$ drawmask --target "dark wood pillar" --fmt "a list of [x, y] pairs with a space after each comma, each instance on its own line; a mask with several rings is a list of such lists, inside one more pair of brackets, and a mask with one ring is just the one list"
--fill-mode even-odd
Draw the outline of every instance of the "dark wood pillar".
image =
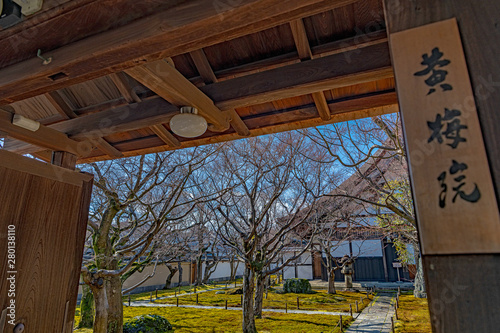
[[[500, 53], [500, 1], [482, 0], [473, 1], [467, 0], [384, 0], [385, 12], [389, 36], [398, 32], [452, 18], [457, 19], [475, 101], [492, 177], [497, 205], [500, 195], [500, 142], [498, 135], [500, 126], [500, 63], [497, 58]], [[423, 252], [423, 260], [429, 300], [433, 332], [474, 332], [491, 333], [499, 331], [500, 323], [500, 302], [500, 253], [467, 253], [427, 254]], [[436, 221], [419, 221], [420, 225], [440, 222]], [[438, 235], [443, 239], [454, 236], [451, 234]], [[482, 228], [481, 222], [473, 228]]]

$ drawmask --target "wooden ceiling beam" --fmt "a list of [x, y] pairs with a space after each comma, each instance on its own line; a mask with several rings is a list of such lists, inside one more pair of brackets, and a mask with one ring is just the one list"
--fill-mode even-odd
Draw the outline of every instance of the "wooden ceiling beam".
[[[111, 12], [106, 2], [96, 2], [92, 11], [114, 15], [109, 19], [118, 17], [123, 25], [116, 27], [110, 25], [111, 20], [102, 20], [101, 16], [95, 25], [88, 27], [88, 9], [83, 6], [72, 11], [70, 20], [64, 15], [55, 17], [45, 16], [44, 29], [36, 26], [30, 39], [36, 41], [36, 46], [26, 43], [11, 43], [2, 41], [3, 45], [15, 45], [17, 54], [20, 59], [27, 59], [0, 69], [0, 105], [7, 104], [133, 67], [140, 63], [153, 61], [191, 51], [280, 25], [291, 20], [312, 15], [354, 3], [357, 0], [290, 0], [285, 2], [281, 0], [245, 0], [220, 6], [211, 1], [199, 0], [180, 1], [167, 8], [163, 8], [153, 15], [146, 11], [143, 17], [134, 17], [130, 22], [124, 21], [128, 17], [135, 16], [136, 5], [125, 6], [132, 0], [116, 0]], [[40, 59], [35, 56], [37, 47], [54, 59], [50, 64], [43, 66]], [[79, 36], [78, 29], [60, 29], [68, 26], [68, 21], [73, 26], [85, 27], [83, 34]], [[51, 44], [44, 45], [46, 31], [51, 31], [50, 38]], [[66, 44], [53, 47], [58, 39], [64, 40]], [[0, 66], [5, 63], [9, 64], [9, 59], [3, 62], [0, 55]], [[67, 37], [68, 31], [75, 35]]]
[[128, 69], [125, 72], [149, 88], [170, 103], [179, 107], [184, 106], [192, 106], [197, 108], [200, 115], [204, 117], [210, 125], [210, 130], [220, 132], [227, 130], [229, 127], [229, 120], [226, 114], [214, 105], [213, 101], [203, 93], [168, 62], [163, 60], [159, 60], [148, 64]]
[[88, 155], [92, 148], [88, 145], [71, 139], [65, 134], [41, 124], [38, 130], [34, 132], [12, 124], [12, 121], [14, 114], [6, 110], [0, 109], [0, 130], [15, 139], [46, 149], [57, 151], [66, 151], [78, 156]]
[[[348, 121], [398, 112], [398, 107], [395, 103], [391, 105], [362, 109], [352, 112], [333, 114], [329, 121], [325, 121], [320, 118], [315, 118], [284, 124], [276, 125], [254, 129], [250, 129], [251, 135], [253, 137], [293, 130], [301, 129], [335, 123]], [[181, 147], [185, 148], [241, 139], [237, 133], [230, 133], [228, 134], [223, 134], [213, 137], [204, 138], [183, 142]], [[170, 150], [171, 148], [165, 146], [159, 147], [146, 148], [123, 152], [125, 156], [128, 157]], [[82, 158], [77, 163], [88, 163], [102, 160], [106, 158], [102, 156], [92, 156], [94, 157]], [[146, 142], [151, 138], [137, 139]]]
[[[297, 50], [299, 57], [301, 61], [313, 59], [313, 54], [309, 42], [303, 21], [301, 18], [296, 20], [292, 21], [291, 20], [290, 25]], [[320, 92], [313, 92], [312, 96], [316, 106], [318, 113], [323, 120], [329, 120], [331, 116], [330, 110], [327, 103], [326, 98], [323, 92], [319, 91]]]
[[[126, 73], [120, 72], [122, 73], [116, 73], [110, 74], [110, 77], [122, 95], [127, 101], [129, 103], [134, 103], [132, 102], [140, 103], [141, 99], [137, 95], [130, 86], [127, 81]], [[159, 137], [164, 143], [174, 147], [180, 146], [180, 143], [176, 137], [171, 133], [162, 125], [158, 124], [149, 127], [149, 129]]]
[[[281, 131], [323, 125], [337, 121], [342, 121], [356, 119], [373, 115], [372, 113], [358, 110], [367, 110], [373, 107], [377, 110], [386, 110], [385, 106], [395, 106], [398, 100], [394, 91], [390, 91], [384, 93], [356, 98], [331, 102], [336, 110], [331, 119], [326, 121], [312, 115], [310, 120], [294, 121], [292, 118], [288, 119], [277, 111], [275, 115], [277, 115], [280, 121], [280, 125], [262, 126], [262, 122], [257, 122], [252, 119], [245, 120], [250, 124], [255, 123], [258, 128], [250, 129], [250, 135], [257, 136], [257, 135], [275, 133]], [[104, 118], [95, 118], [89, 121], [83, 122], [84, 117], [65, 122], [52, 125], [53, 126], [58, 126], [59, 130], [63, 130], [75, 133], [74, 137], [82, 137], [99, 136], [98, 132], [91, 133], [87, 132], [79, 132], [80, 125], [85, 128], [97, 120], [102, 121], [107, 121], [111, 126], [108, 128], [102, 128], [101, 131], [111, 134], [113, 131], [116, 133], [122, 132], [123, 126], [131, 126], [135, 125], [135, 129], [149, 127], [143, 123], [142, 127], [137, 127], [137, 123], [128, 124], [132, 116], [136, 117], [137, 113], [148, 112], [149, 119], [140, 122], [153, 120], [153, 113], [149, 110], [155, 110], [156, 117], [172, 117], [176, 112], [170, 112], [170, 115], [165, 115], [163, 111], [167, 106], [173, 107], [162, 99], [154, 99], [152, 100], [146, 100], [136, 105], [137, 109], [133, 110], [138, 112], [133, 112], [125, 110], [109, 110], [104, 114]], [[11, 151], [19, 153], [30, 153], [37, 152], [39, 148], [20, 141], [7, 140], [5, 144], [5, 149]], [[208, 144], [218, 142], [220, 136], [226, 137], [226, 133], [206, 138], [181, 142], [180, 148], [191, 147], [197, 143], [204, 144]], [[282, 124], [285, 118], [290, 122], [291, 126], [287, 129], [286, 124]], [[241, 138], [238, 133], [233, 133], [230, 140], [237, 138]], [[173, 149], [162, 146], [156, 151], [161, 151]], [[263, 127], [267, 128], [268, 133], [259, 129]], [[119, 119], [118, 115], [126, 115], [124, 119]], [[166, 122], [165, 118], [161, 118], [159, 123]], [[153, 152], [155, 151], [146, 149], [145, 153]], [[116, 143], [116, 147], [123, 147], [123, 145]], [[124, 156], [129, 156], [126, 151], [123, 151]], [[305, 127], [296, 127], [299, 123]], [[335, 116], [342, 113], [342, 117]], [[116, 124], [117, 128], [111, 124]], [[383, 109], [376, 108], [384, 107]]]
[[[241, 106], [282, 99], [289, 97], [308, 94], [329, 89], [353, 85], [369, 81], [373, 81], [393, 76], [392, 69], [390, 65], [389, 52], [386, 44], [377, 44], [345, 54], [336, 54], [326, 57], [319, 58], [221, 82], [214, 83], [200, 88], [207, 96], [216, 96], [216, 105], [229, 111]], [[160, 98], [154, 98], [137, 103], [127, 105], [50, 125], [54, 129], [67, 134], [72, 138], [84, 140], [143, 128], [169, 122], [171, 117], [178, 113], [178, 108]], [[13, 142], [9, 140], [5, 145], [9, 150], [24, 152], [30, 146], [20, 142]], [[154, 79], [155, 74], [145, 68], [141, 70]], [[157, 84], [164, 88], [162, 79]], [[230, 118], [231, 114], [226, 112], [226, 118]]]
[[394, 76], [391, 64], [389, 49], [387, 43], [381, 43], [343, 53], [335, 54], [277, 68], [204, 86], [199, 89], [210, 97], [221, 110], [228, 110], [244, 106], [248, 106], [293, 97], [305, 95], [321, 91], [389, 78]]

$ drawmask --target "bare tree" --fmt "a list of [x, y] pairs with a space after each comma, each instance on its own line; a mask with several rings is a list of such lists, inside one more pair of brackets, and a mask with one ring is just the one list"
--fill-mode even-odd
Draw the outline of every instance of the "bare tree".
[[261, 316], [265, 279], [299, 256], [312, 245], [312, 237], [302, 246], [304, 251], [285, 261], [281, 266], [271, 265], [278, 262], [281, 251], [295, 241], [290, 237], [293, 231], [297, 231], [308, 217], [306, 212], [301, 218], [297, 217], [298, 212], [307, 205], [312, 212], [314, 201], [322, 185], [319, 169], [314, 169], [315, 163], [302, 157], [297, 151], [301, 146], [301, 136], [294, 133], [283, 134], [229, 143], [221, 150], [220, 159], [212, 172], [211, 186], [218, 188], [232, 188], [226, 194], [218, 198], [215, 203], [209, 203], [215, 213], [214, 223], [220, 232], [220, 237], [226, 245], [232, 248], [245, 265], [243, 281], [243, 332], [256, 332], [254, 316]]
[[209, 194], [202, 195], [192, 190], [197, 188], [198, 183], [203, 181], [204, 173], [199, 171], [210, 161], [214, 154], [214, 149], [193, 149], [112, 161], [89, 165], [88, 170], [95, 174], [95, 183], [88, 228], [92, 235], [92, 245], [93, 255], [91, 259], [84, 262], [82, 269], [83, 280], [92, 290], [95, 308], [94, 333], [122, 333], [123, 327], [122, 282], [129, 276], [131, 271], [151, 262], [157, 256], [153, 255], [157, 247], [157, 237], [166, 226], [178, 223], [201, 201], [209, 199]]
[[[331, 158], [321, 162], [336, 164], [356, 174], [363, 186], [353, 185], [351, 189], [347, 188], [340, 192], [328, 194], [329, 196], [353, 199], [360, 204], [373, 207], [379, 217], [379, 226], [386, 236], [394, 238], [396, 232], [400, 233], [396, 238], [412, 244], [416, 252], [417, 276], [415, 283], [415, 295], [419, 297], [423, 294], [420, 291], [425, 289], [423, 285], [423, 273], [419, 251], [416, 223], [410, 189], [406, 157], [399, 115], [390, 115], [386, 116], [339, 124], [335, 124], [325, 128], [303, 131], [306, 137], [316, 143], [317, 151], [309, 156], [315, 160], [315, 154], [321, 153], [327, 153]], [[405, 228], [394, 228], [396, 224], [400, 223], [404, 221]], [[402, 191], [401, 184], [407, 184], [406, 190]]]

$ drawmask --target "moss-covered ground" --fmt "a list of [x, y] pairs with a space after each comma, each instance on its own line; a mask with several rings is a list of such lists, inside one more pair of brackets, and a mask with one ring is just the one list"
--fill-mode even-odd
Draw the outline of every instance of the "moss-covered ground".
[[[124, 321], [126, 322], [134, 317], [145, 314], [155, 314], [160, 315], [168, 319], [173, 326], [174, 332], [178, 333], [191, 332], [189, 333], [232, 332], [241, 332], [241, 311], [236, 311], [213, 309], [215, 310], [168, 307], [169, 308], [124, 307]], [[297, 333], [308, 333], [323, 332], [340, 333], [339, 328], [334, 329], [339, 321], [339, 316], [321, 315], [312, 315], [272, 313], [264, 313], [264, 318], [256, 320], [258, 332]], [[80, 333], [92, 333], [92, 329], [80, 329], [73, 332]], [[344, 327], [348, 325], [352, 319], [348, 316], [343, 318]], [[76, 320], [79, 319], [77, 315]]]
[[[124, 321], [126, 322], [137, 316], [145, 314], [158, 314], [168, 319], [176, 332], [241, 332], [241, 311], [218, 309], [200, 309], [169, 307], [130, 307], [124, 306]], [[349, 312], [349, 303], [354, 310], [356, 300], [360, 311], [368, 305], [371, 300], [366, 298], [366, 294], [358, 292], [338, 292], [334, 295], [329, 294], [323, 289], [310, 294], [297, 294], [293, 293], [283, 294], [273, 291], [269, 291], [264, 302], [264, 308], [281, 309], [297, 309], [297, 297], [299, 297], [299, 305], [301, 310], [310, 310], [334, 312]], [[340, 332], [338, 328], [334, 329], [339, 321], [339, 316], [275, 313], [264, 312], [264, 318], [256, 321], [258, 332]], [[209, 290], [198, 294], [198, 305], [225, 306], [226, 299], [229, 307], [241, 307], [241, 295], [231, 295], [226, 292], [234, 290], [234, 281], [223, 292], [212, 289], [226, 287], [225, 283], [215, 285], [196, 287], [197, 291], [204, 290]], [[193, 287], [186, 286], [167, 290], [158, 290], [158, 298], [193, 292]], [[184, 305], [196, 305], [196, 295], [186, 295], [179, 297], [179, 304]], [[150, 293], [143, 293], [131, 295], [131, 301], [144, 300], [150, 300]], [[156, 299], [156, 292], [153, 292], [153, 300], [157, 303], [176, 304], [176, 298]], [[344, 328], [351, 322], [352, 318], [348, 316], [343, 316]], [[91, 333], [92, 329], [81, 329], [74, 332], [81, 333]], [[79, 312], [77, 308], [75, 322], [79, 323]], [[122, 299], [127, 303], [128, 295]], [[277, 286], [277, 291], [282, 286]]]
[[399, 319], [396, 323], [396, 332], [401, 333], [432, 333], [430, 319], [427, 298], [422, 299], [416, 298], [411, 294], [404, 294], [400, 295], [398, 314]]
[[[334, 312], [349, 312], [350, 303], [356, 312], [355, 303], [357, 300], [360, 312], [371, 300], [366, 299], [366, 294], [357, 292], [337, 292], [337, 294], [328, 294], [325, 290], [317, 291], [312, 294], [297, 294], [293, 293], [281, 294], [272, 291], [268, 292], [267, 296], [264, 300], [263, 307], [270, 309], [297, 309], [297, 297], [299, 300], [299, 310], [312, 310]], [[226, 299], [229, 307], [241, 307], [241, 295], [220, 294], [221, 291], [210, 291], [198, 294], [198, 305], [213, 306], [225, 306]], [[197, 295], [192, 295], [178, 297], [180, 305], [196, 305]], [[156, 303], [176, 304], [177, 298], [155, 299]]]

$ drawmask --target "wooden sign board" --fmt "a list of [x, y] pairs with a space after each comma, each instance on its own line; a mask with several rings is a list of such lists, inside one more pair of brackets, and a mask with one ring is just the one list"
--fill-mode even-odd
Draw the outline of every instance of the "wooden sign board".
[[457, 23], [455, 19], [440, 22], [392, 34], [390, 40], [398, 94], [405, 132], [418, 223], [423, 254], [449, 254], [500, 253], [500, 218], [475, 104]]
[[402, 268], [402, 263], [398, 262], [393, 262], [392, 264], [393, 268]]

